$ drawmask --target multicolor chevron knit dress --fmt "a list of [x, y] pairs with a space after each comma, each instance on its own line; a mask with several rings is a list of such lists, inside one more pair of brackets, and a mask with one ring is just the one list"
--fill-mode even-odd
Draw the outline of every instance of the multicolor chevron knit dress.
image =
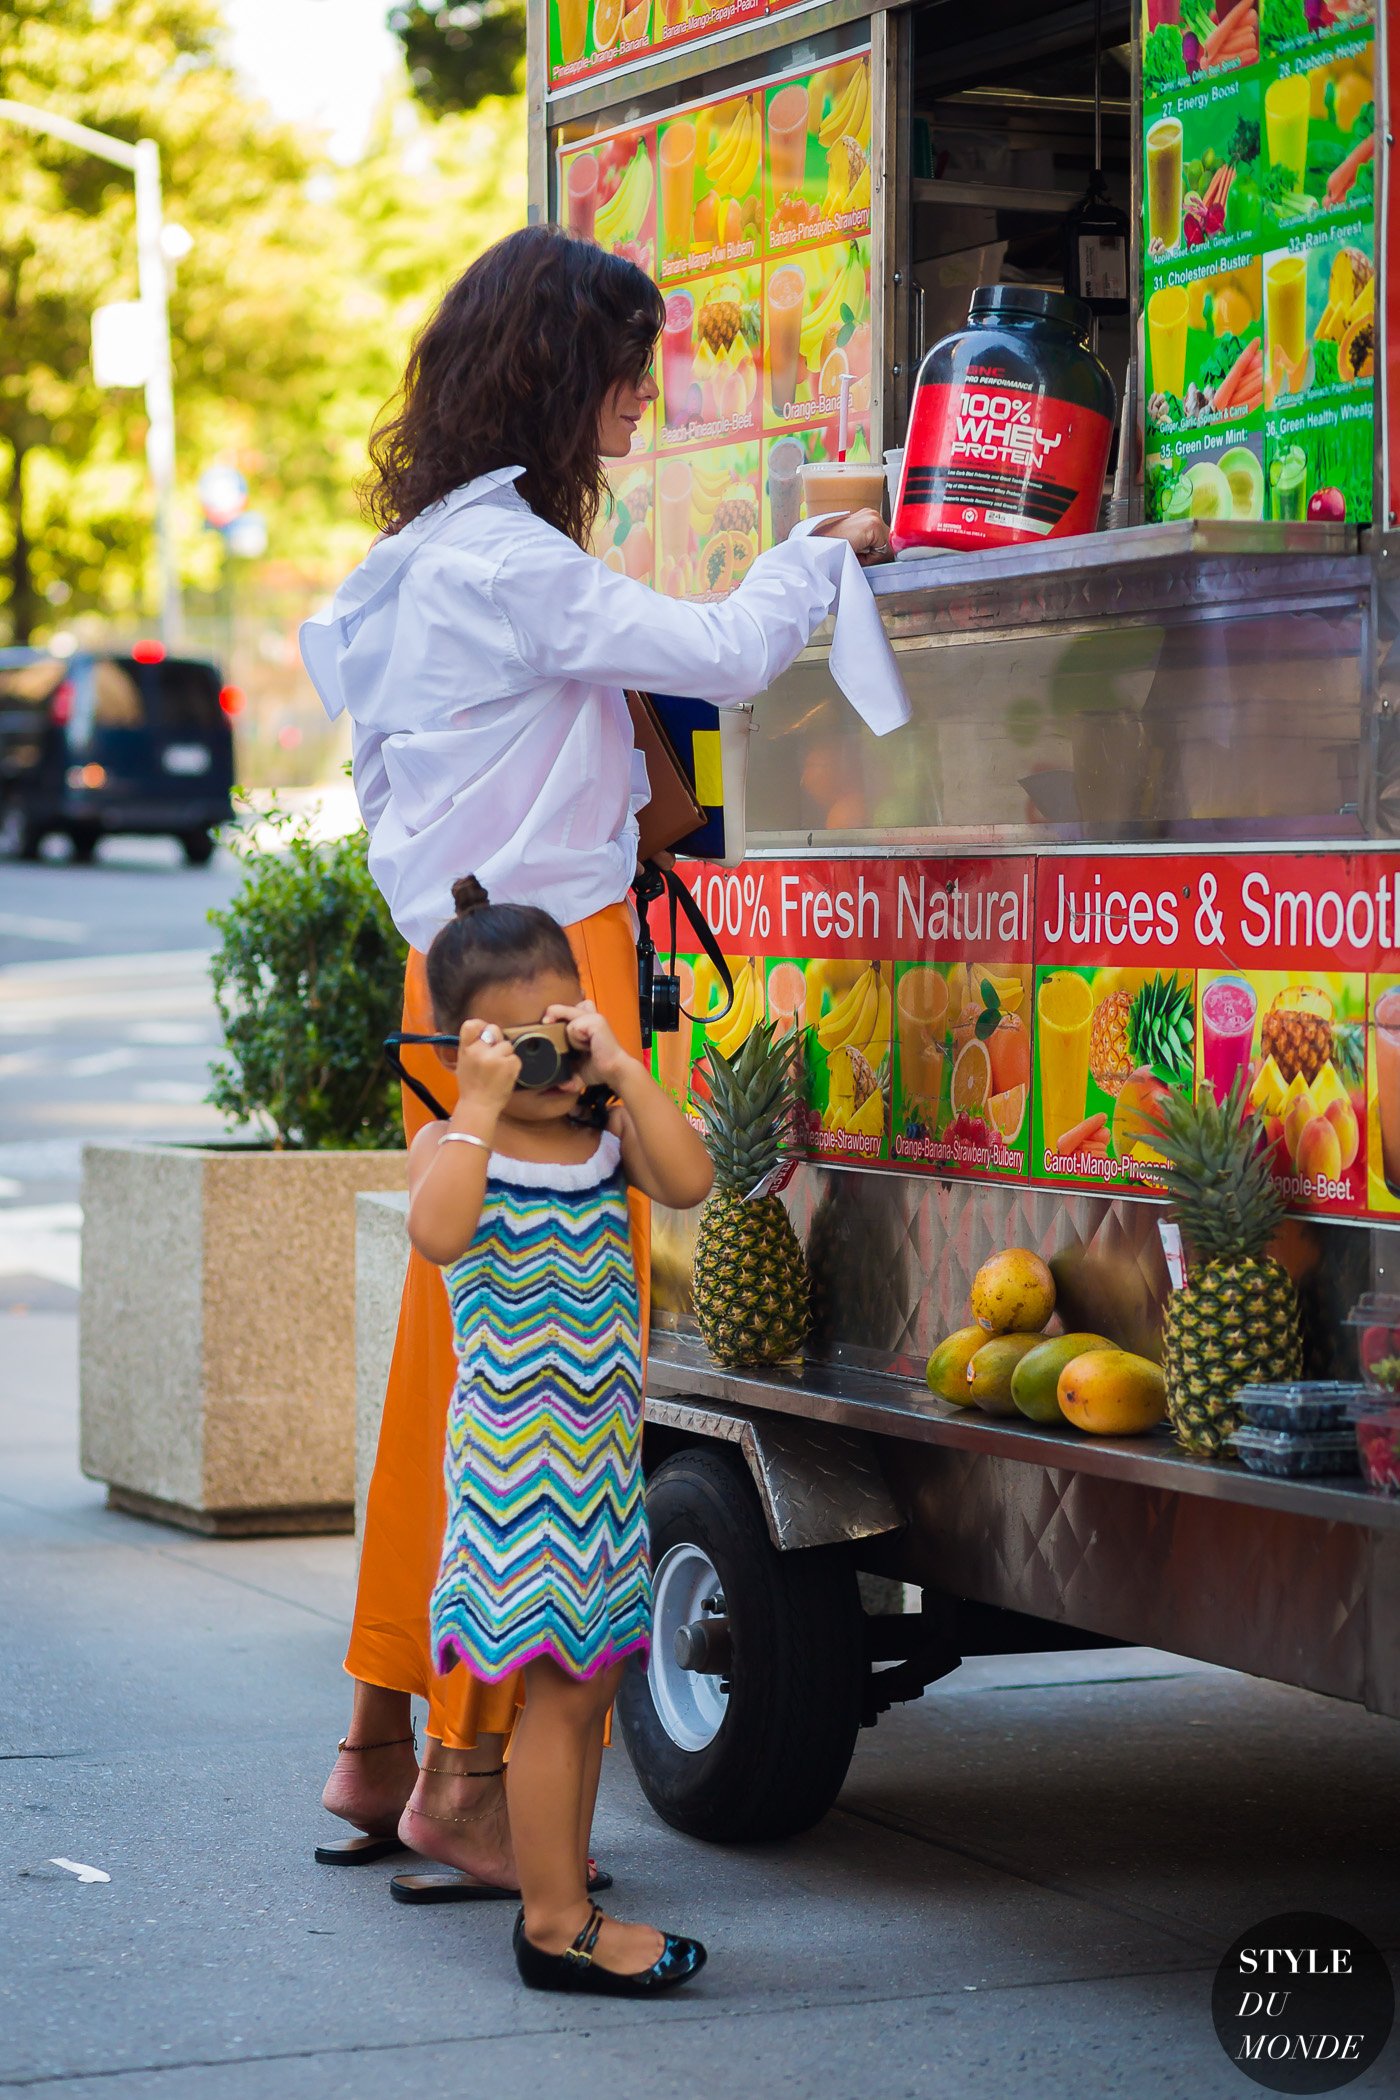
[[640, 1466], [641, 1384], [638, 1296], [618, 1139], [605, 1131], [593, 1158], [579, 1165], [542, 1165], [492, 1155], [479, 1227], [466, 1254], [445, 1270], [460, 1371], [449, 1411], [446, 1459], [448, 1514], [441, 1567], [430, 1605], [430, 1638], [439, 1673], [461, 1661], [475, 1677], [495, 1683], [535, 1657], [547, 1656], [578, 1680], [650, 1645], [651, 1583]]

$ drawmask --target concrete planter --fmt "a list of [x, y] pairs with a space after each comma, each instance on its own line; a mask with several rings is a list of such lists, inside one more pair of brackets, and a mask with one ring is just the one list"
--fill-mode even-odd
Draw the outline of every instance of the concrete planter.
[[356, 1424], [355, 1305], [355, 1197], [362, 1191], [406, 1188], [406, 1158], [402, 1152], [284, 1152], [147, 1145], [88, 1145], [84, 1162], [83, 1284], [80, 1321], [81, 1461], [84, 1473], [107, 1484], [110, 1504], [201, 1532], [224, 1535], [350, 1530], [353, 1522]]
[[378, 1446], [380, 1427], [409, 1253], [406, 1194], [360, 1194], [355, 1201], [355, 1317], [356, 1381], [354, 1484], [356, 1537], [362, 1539], [366, 1496]]

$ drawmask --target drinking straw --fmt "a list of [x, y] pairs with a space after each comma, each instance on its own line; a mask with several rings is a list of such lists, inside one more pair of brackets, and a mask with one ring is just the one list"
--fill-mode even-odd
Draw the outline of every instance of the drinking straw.
[[839, 377], [838, 442], [838, 463], [845, 464], [847, 457], [849, 426], [849, 410], [852, 375], [848, 371]]

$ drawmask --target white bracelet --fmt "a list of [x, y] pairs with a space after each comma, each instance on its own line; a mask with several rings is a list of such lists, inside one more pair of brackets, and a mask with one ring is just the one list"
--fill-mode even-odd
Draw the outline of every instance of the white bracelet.
[[493, 1148], [487, 1141], [476, 1135], [468, 1132], [448, 1131], [441, 1134], [438, 1141], [439, 1145], [449, 1142], [461, 1142], [480, 1149], [490, 1154]]

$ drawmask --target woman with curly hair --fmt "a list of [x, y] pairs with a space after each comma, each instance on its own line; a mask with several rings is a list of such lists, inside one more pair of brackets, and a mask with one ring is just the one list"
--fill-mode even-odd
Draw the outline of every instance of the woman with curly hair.
[[[719, 605], [681, 604], [610, 568], [588, 551], [608, 459], [624, 458], [657, 389], [651, 366], [665, 311], [661, 293], [635, 265], [542, 225], [514, 233], [487, 251], [453, 284], [415, 342], [399, 398], [372, 440], [368, 508], [381, 536], [324, 613], [302, 628], [302, 655], [330, 716], [351, 716], [354, 784], [370, 838], [369, 866], [409, 947], [403, 1027], [432, 1030], [423, 956], [453, 912], [452, 882], [469, 867], [495, 899], [545, 910], [566, 927], [583, 986], [627, 1050], [640, 1054], [634, 923], [628, 896], [637, 863], [637, 814], [648, 792], [623, 693], [640, 687], [735, 705], [763, 691], [834, 612], [833, 675], [879, 733], [906, 719], [907, 702], [859, 562], [887, 555], [887, 529], [873, 511], [815, 520], [755, 561], [739, 589]], [[483, 1685], [461, 1668], [435, 1675], [427, 1619], [444, 1529], [443, 1436], [455, 1371], [449, 1304], [438, 1272], [411, 1254], [366, 1516], [354, 1623], [345, 1667], [355, 1683], [352, 1719], [323, 1801], [365, 1834], [319, 1856], [369, 1859], [405, 1844], [460, 1871], [422, 1894], [496, 1895], [517, 1887], [501, 1782], [502, 1752], [517, 1708], [518, 1679]], [[632, 1208], [644, 1327], [649, 1225], [643, 1196]], [[420, 1772], [410, 1731], [410, 1694], [428, 1700], [428, 1751]], [[410, 1143], [429, 1113], [406, 1093], [405, 1126]]]

